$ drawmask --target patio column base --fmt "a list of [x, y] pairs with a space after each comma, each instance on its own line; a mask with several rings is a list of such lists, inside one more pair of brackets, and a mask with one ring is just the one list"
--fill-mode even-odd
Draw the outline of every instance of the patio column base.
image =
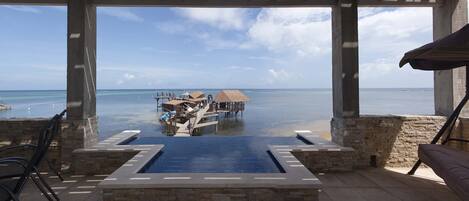
[[98, 141], [98, 132], [97, 117], [96, 116], [81, 120], [66, 120], [63, 122], [62, 141], [62, 147], [61, 145], [62, 153], [62, 169], [68, 169], [70, 166], [72, 158], [72, 152], [77, 149], [84, 148], [88, 148], [94, 146]]

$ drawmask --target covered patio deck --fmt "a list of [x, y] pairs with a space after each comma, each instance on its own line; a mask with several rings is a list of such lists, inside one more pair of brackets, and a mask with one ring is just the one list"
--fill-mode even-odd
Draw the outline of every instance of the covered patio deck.
[[[427, 136], [432, 137], [445, 117], [399, 117], [395, 116], [379, 117], [364, 116], [360, 112], [359, 89], [358, 8], [368, 6], [389, 6], [398, 7], [421, 6], [433, 8], [433, 31], [435, 40], [454, 32], [467, 23], [467, 0], [372, 0], [266, 1], [262, 0], [242, 1], [204, 1], [192, 0], [186, 1], [132, 0], [100, 0], [78, 1], [56, 0], [0, 0], [0, 4], [67, 5], [67, 11], [67, 119], [59, 140], [58, 157], [60, 167], [70, 167], [75, 149], [88, 149], [98, 144], [98, 136], [96, 106], [96, 7], [101, 6], [157, 6], [210, 7], [331, 7], [332, 29], [332, 64], [333, 96], [332, 141], [341, 146], [351, 148], [357, 151], [357, 169], [349, 172], [314, 173], [322, 184], [318, 200], [325, 201], [359, 200], [380, 201], [388, 200], [431, 201], [444, 201], [459, 200], [453, 192], [437, 177], [428, 169], [420, 169], [415, 176], [405, 175], [409, 168], [395, 169], [369, 168], [370, 164], [380, 167], [391, 164], [405, 166], [402, 160], [415, 161], [417, 152], [411, 148], [418, 144], [428, 142]], [[435, 115], [448, 116], [462, 97], [465, 81], [465, 69], [454, 69], [435, 73], [434, 85], [435, 99]], [[82, 175], [68, 175], [63, 182], [52, 176], [47, 179], [62, 200], [103, 200], [103, 193], [97, 186], [107, 175], [86, 176]], [[237, 194], [236, 190], [250, 188], [244, 186], [235, 190], [229, 189], [229, 195], [237, 197], [232, 199], [224, 194], [215, 193], [206, 200], [238, 200], [247, 201], [251, 199], [244, 194]], [[28, 185], [20, 200], [40, 200], [40, 194], [33, 185]], [[183, 195], [169, 196], [162, 193], [154, 200], [198, 200], [193, 197]], [[18, 130], [26, 126], [24, 122], [20, 122], [21, 126], [16, 126]], [[462, 115], [467, 116], [469, 110], [463, 110]], [[177, 185], [174, 189], [186, 189]], [[126, 198], [118, 198], [115, 200], [126, 200]], [[463, 125], [469, 121], [461, 121]], [[469, 133], [462, 131], [461, 135]]]
[[[370, 169], [357, 170], [350, 172], [346, 172], [322, 173], [316, 174], [322, 183], [323, 188], [319, 195], [319, 201], [341, 201], [345, 200], [352, 201], [449, 201], [461, 201], [451, 190], [447, 188], [443, 181], [433, 173], [431, 169], [425, 168], [420, 168], [414, 176], [407, 175], [408, 168], [392, 168], [382, 169], [368, 168]], [[75, 201], [101, 201], [103, 197], [101, 191], [95, 186], [107, 176], [105, 175], [86, 176], [80, 175], [70, 175], [65, 177], [65, 181], [63, 182], [53, 176], [48, 177], [49, 182], [58, 193], [59, 197], [64, 200]], [[22, 195], [21, 200], [30, 201], [46, 200], [45, 198], [39, 199], [38, 195], [40, 194], [32, 184], [28, 184], [25, 191]], [[239, 200], [248, 200], [241, 196]]]

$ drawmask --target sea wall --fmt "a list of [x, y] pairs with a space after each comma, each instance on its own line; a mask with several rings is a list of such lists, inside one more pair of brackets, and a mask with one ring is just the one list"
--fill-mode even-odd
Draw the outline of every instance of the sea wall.
[[[66, 171], [70, 166], [72, 158], [72, 153], [75, 149], [82, 148], [86, 146], [90, 146], [97, 143], [97, 123], [96, 118], [91, 118], [87, 120], [75, 121], [62, 120], [61, 124], [61, 128], [58, 134], [54, 139], [51, 145], [46, 157], [53, 165], [55, 169]], [[13, 118], [11, 119], [0, 119], [0, 147], [11, 146], [25, 144], [37, 144], [37, 139], [42, 129], [46, 126], [50, 119], [46, 118]], [[0, 157], [13, 156], [27, 156], [33, 152], [26, 150], [20, 150], [17, 149], [0, 153]], [[44, 171], [48, 169], [46, 162], [43, 162], [40, 169]], [[85, 135], [80, 133], [84, 131]]]
[[[380, 116], [370, 115], [366, 115], [356, 118], [333, 118], [331, 122], [332, 140], [338, 144], [347, 147], [353, 147], [356, 151], [357, 156], [356, 167], [374, 166], [381, 167], [385, 166], [396, 167], [409, 167], [418, 159], [417, 150], [419, 144], [429, 143], [440, 129], [446, 120], [446, 117], [438, 116], [421, 116], [399, 115]], [[469, 129], [465, 132], [461, 132], [462, 127], [469, 128], [469, 122], [467, 119], [463, 119], [461, 124], [457, 125], [454, 132], [461, 133], [469, 133]]]
[[[27, 144], [36, 144], [39, 135], [41, 130], [46, 126], [50, 119], [42, 118], [36, 118], [34, 119], [0, 119], [0, 147], [12, 146], [16, 145]], [[46, 158], [52, 163], [55, 168], [61, 168], [61, 131], [54, 139], [48, 152]], [[32, 153], [30, 150], [20, 149], [15, 149], [8, 151], [4, 152], [0, 152], [0, 157], [17, 156], [27, 156]], [[41, 170], [46, 170], [47, 166], [43, 162]]]

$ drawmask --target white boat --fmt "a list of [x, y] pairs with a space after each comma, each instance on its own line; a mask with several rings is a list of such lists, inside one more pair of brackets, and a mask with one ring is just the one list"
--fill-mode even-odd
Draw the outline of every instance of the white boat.
[[11, 107], [5, 104], [1, 104], [0, 102], [0, 111], [3, 110], [7, 110], [11, 109]]

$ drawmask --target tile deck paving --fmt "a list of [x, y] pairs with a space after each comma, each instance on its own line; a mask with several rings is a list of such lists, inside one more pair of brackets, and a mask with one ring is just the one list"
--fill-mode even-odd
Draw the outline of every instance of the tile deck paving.
[[[372, 169], [358, 170], [351, 172], [319, 173], [315, 174], [323, 184], [323, 188], [319, 194], [319, 201], [460, 201], [451, 190], [447, 188], [443, 181], [434, 174], [431, 169], [423, 168], [418, 170], [416, 176], [409, 176], [405, 174], [408, 168], [392, 169]], [[68, 201], [102, 201], [102, 192], [96, 187], [99, 182], [105, 178], [105, 175], [89, 176], [84, 177], [77, 175], [65, 177], [66, 182], [62, 182], [56, 178], [48, 178], [49, 182], [58, 193], [59, 197], [63, 200]], [[45, 200], [32, 184], [28, 184], [24, 192], [20, 198], [24, 201], [32, 201]]]

